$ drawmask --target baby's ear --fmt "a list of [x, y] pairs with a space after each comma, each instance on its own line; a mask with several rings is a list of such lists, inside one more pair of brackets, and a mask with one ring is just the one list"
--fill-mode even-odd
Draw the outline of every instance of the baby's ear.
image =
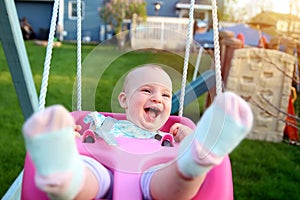
[[127, 104], [127, 100], [126, 93], [125, 92], [121, 92], [118, 97], [119, 103], [121, 107], [125, 109], [128, 108]]

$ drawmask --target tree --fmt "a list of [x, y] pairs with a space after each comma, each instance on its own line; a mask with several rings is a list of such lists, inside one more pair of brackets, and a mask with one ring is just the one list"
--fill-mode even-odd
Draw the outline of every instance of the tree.
[[236, 22], [240, 22], [245, 20], [244, 17], [246, 16], [247, 12], [246, 7], [244, 7], [240, 4], [239, 0], [218, 0], [218, 12], [219, 20], [221, 21]]
[[297, 0], [290, 0], [289, 3], [290, 10], [289, 14], [288, 27], [288, 34], [292, 36], [292, 35], [296, 35], [297, 30], [296, 32], [298, 22], [297, 22], [299, 18], [299, 14], [298, 14], [300, 10], [299, 7], [299, 1]]
[[105, 0], [102, 7], [99, 12], [100, 16], [105, 23], [108, 24], [112, 25], [114, 29], [116, 34], [118, 34], [122, 32], [123, 22], [126, 18], [131, 20], [134, 14], [136, 14], [139, 20], [146, 20], [147, 15], [146, 8], [146, 3], [142, 0]]

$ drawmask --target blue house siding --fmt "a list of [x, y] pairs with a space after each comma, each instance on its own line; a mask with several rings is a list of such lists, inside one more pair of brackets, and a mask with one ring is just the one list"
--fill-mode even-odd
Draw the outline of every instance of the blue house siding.
[[[85, 0], [84, 3], [85, 4], [84, 9], [85, 14], [82, 23], [82, 36], [89, 36], [92, 41], [100, 41], [100, 28], [102, 24], [98, 11], [102, 4], [103, 0]], [[65, 0], [64, 11], [64, 29], [67, 33], [64, 37], [65, 40], [76, 40], [76, 29], [77, 25], [76, 19], [70, 19], [68, 15], [69, 9], [69, 2], [73, 2], [76, 0]], [[160, 1], [162, 4], [161, 9], [156, 13], [160, 16], [171, 17], [176, 17], [176, 5], [177, 1], [163, 0], [165, 1]], [[146, 0], [147, 5], [146, 7], [148, 16], [155, 16], [156, 14], [154, 7], [154, 3], [158, 1], [152, 0]]]
[[173, 0], [159, 0], [161, 1], [153, 0], [145, 0], [146, 3], [147, 1], [147, 15], [150, 16], [156, 16], [156, 12], [154, 7], [154, 3], [160, 2], [161, 4], [161, 9], [157, 12], [158, 16], [169, 17], [177, 17], [176, 12], [176, 3], [179, 1]]
[[[19, 17], [21, 19], [24, 15], [32, 26], [37, 35], [45, 34], [45, 30], [49, 30], [54, 0], [15, 0]], [[103, 23], [102, 23], [98, 13], [103, 1], [104, 0], [83, 0], [84, 7], [83, 7], [82, 32], [82, 37], [88, 36], [93, 41], [100, 41], [100, 28]], [[178, 17], [178, 14], [176, 10], [176, 4], [180, 1], [172, 0], [145, 0], [147, 4], [146, 8], [148, 16], [153, 16]], [[63, 20], [64, 40], [76, 40], [77, 34], [77, 23], [76, 18], [70, 18], [69, 14], [70, 10], [69, 6], [69, 2], [73, 2], [76, 3], [76, 0], [62, 0], [64, 5], [63, 16]], [[162, 3], [161, 8], [158, 12], [155, 11], [154, 4], [156, 2]]]
[[[99, 41], [99, 34], [101, 22], [98, 12], [99, 7], [101, 6], [102, 0], [85, 0], [84, 3], [84, 8], [83, 13], [84, 11], [82, 22], [82, 37], [88, 36], [90, 37], [92, 41]], [[64, 7], [64, 28], [66, 35], [64, 36], [64, 40], [76, 40], [77, 34], [77, 20], [75, 19], [70, 19], [69, 12], [69, 2], [76, 2], [76, 0], [65, 0]]]
[[51, 18], [53, 6], [53, 2], [39, 2], [37, 1], [33, 2], [17, 1], [16, 3], [16, 7], [18, 14], [19, 19], [21, 19], [24, 17], [26, 17], [28, 21], [31, 25], [34, 31], [37, 35], [37, 37], [44, 37], [45, 33], [45, 31], [49, 29], [50, 27]]

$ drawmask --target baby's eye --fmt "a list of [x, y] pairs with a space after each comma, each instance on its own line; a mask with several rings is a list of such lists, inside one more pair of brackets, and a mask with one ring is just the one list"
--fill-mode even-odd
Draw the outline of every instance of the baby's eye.
[[148, 89], [142, 89], [142, 92], [149, 93], [150, 93], [152, 92]]
[[161, 96], [169, 98], [172, 96], [170, 94], [166, 93]]

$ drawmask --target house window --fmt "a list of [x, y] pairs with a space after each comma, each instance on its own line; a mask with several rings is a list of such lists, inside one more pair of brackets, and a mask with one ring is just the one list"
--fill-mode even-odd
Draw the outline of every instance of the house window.
[[[69, 1], [68, 8], [68, 15], [69, 19], [71, 19], [76, 20], [77, 18], [77, 1]], [[84, 19], [85, 11], [84, 13], [85, 9], [85, 2], [82, 1], [81, 4], [81, 18]]]

